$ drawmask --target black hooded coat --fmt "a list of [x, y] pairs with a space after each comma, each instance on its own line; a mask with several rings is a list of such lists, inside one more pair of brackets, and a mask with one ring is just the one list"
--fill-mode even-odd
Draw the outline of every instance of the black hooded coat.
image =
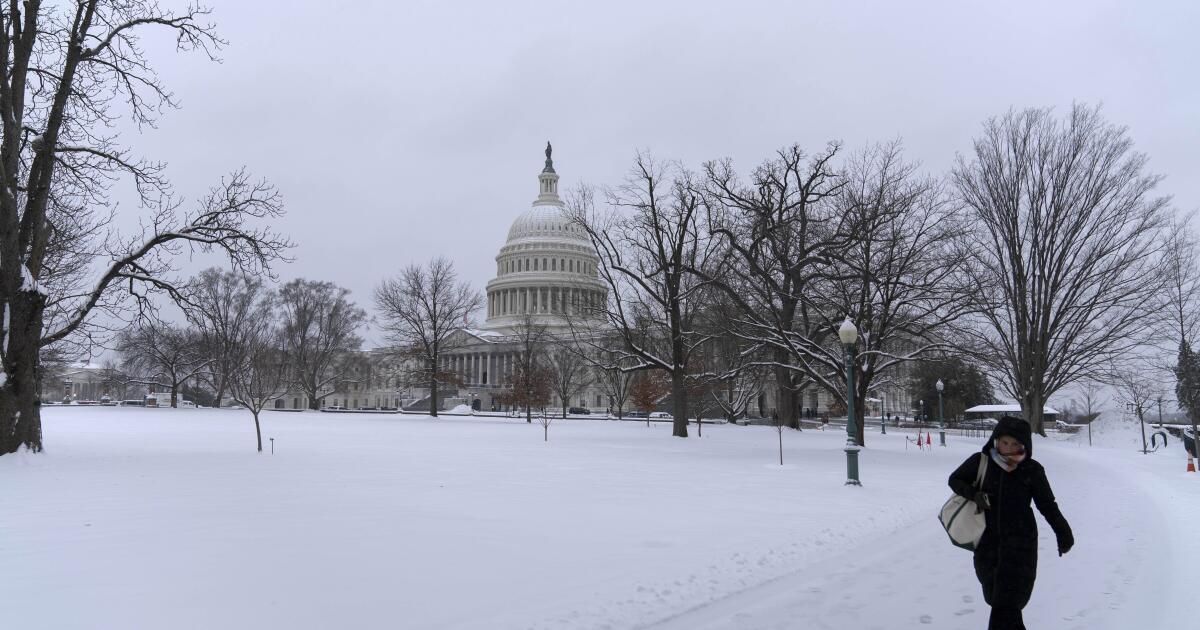
[[[986, 602], [994, 608], [1022, 610], [1030, 599], [1037, 571], [1038, 531], [1031, 505], [1032, 501], [1055, 532], [1059, 549], [1064, 552], [1074, 544], [1073, 535], [1056, 502], [1043, 467], [1032, 458], [1032, 443], [1030, 426], [1024, 419], [1005, 417], [1000, 420], [992, 436], [978, 454], [971, 455], [949, 478], [949, 486], [956, 493], [969, 499], [976, 497], [975, 481], [981, 456], [989, 460], [981, 490], [987, 495], [991, 507], [986, 512], [986, 529], [975, 550], [974, 565]], [[992, 460], [990, 451], [996, 439], [1005, 435], [1013, 437], [1025, 446], [1026, 456], [1011, 473]]]

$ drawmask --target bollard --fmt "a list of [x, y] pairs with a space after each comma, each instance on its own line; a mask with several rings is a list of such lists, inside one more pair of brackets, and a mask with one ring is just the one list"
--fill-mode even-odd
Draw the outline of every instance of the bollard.
[[274, 452], [274, 438], [272, 437], [273, 438], [269, 438], [271, 447], [271, 454], [275, 453]]

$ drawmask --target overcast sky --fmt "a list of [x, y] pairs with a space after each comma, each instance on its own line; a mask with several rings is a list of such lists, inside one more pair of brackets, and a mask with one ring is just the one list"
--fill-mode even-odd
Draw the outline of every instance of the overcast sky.
[[943, 173], [969, 145], [984, 119], [1013, 107], [1053, 106], [1064, 112], [1072, 102], [1102, 103], [1108, 119], [1127, 126], [1180, 209], [1200, 207], [1199, 44], [1200, 2], [728, 2], [459, 2], [210, 0], [221, 35], [230, 41], [219, 65], [195, 54], [176, 54], [161, 40], [146, 41], [152, 63], [182, 103], [154, 129], [124, 137], [142, 156], [166, 161], [177, 190], [193, 199], [223, 174], [242, 166], [276, 184], [286, 199], [285, 231], [298, 243], [294, 263], [280, 269], [282, 280], [302, 277], [339, 282], [368, 310], [374, 285], [403, 265], [444, 254], [452, 257], [462, 276], [481, 289], [494, 273], [494, 259], [511, 223], [534, 199], [546, 140], [553, 141], [561, 191], [583, 182], [601, 185], [619, 182], [639, 148], [692, 165], [728, 155], [745, 172], [777, 148], [795, 142], [814, 149], [835, 138], [851, 147], [901, 137], [909, 155], [932, 172]]

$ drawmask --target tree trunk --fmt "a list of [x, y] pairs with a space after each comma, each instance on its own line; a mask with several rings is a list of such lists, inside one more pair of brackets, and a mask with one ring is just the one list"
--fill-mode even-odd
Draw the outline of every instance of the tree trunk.
[[697, 436], [702, 438], [702, 417], [698, 412], [697, 421]]
[[262, 444], [261, 431], [259, 419], [259, 411], [252, 411], [254, 419], [256, 432], [257, 444], [257, 450], [261, 453], [263, 449]]
[[[800, 428], [797, 410], [798, 405], [797, 400], [798, 394], [793, 385], [794, 378], [792, 372], [785, 368], [776, 366], [775, 370], [776, 382], [776, 406], [780, 421], [789, 428], [796, 429]], [[786, 360], [786, 355], [782, 355], [781, 359]]]
[[436, 375], [431, 377], [430, 384], [430, 396], [429, 398], [430, 414], [433, 418], [438, 416], [438, 408], [439, 404], [438, 397], [438, 383]]
[[544, 431], [544, 442], [548, 442], [548, 423], [543, 425]]
[[569, 398], [562, 398], [562, 418], [566, 419], [568, 414]]
[[309, 410], [316, 411], [320, 410], [320, 399], [313, 394], [308, 393], [310, 392], [305, 392], [307, 399], [307, 407]]
[[223, 372], [218, 378], [218, 383], [216, 395], [215, 407], [219, 409], [223, 398], [226, 387], [226, 382], [227, 380]]
[[178, 382], [173, 379], [170, 392], [171, 398], [170, 408], [178, 408], [178, 393], [179, 387]]
[[38, 381], [40, 377], [40, 344], [43, 322], [44, 297], [37, 292], [16, 292], [9, 308], [9, 328], [7, 332], [7, 364], [3, 367], [6, 380], [0, 388], [0, 455], [12, 453], [24, 447], [33, 452], [42, 452], [42, 437], [38, 391]]
[[779, 457], [780, 465], [784, 466], [783, 441], [782, 437], [783, 433], [782, 428], [782, 424], [778, 424], [777, 429], [779, 440]]
[[688, 414], [687, 397], [685, 382], [685, 375], [677, 371], [672, 374], [673, 429], [673, 437], [688, 437]]
[[1027, 393], [1022, 401], [1022, 408], [1025, 418], [1030, 425], [1032, 431], [1043, 437], [1046, 437], [1043, 418], [1044, 404], [1044, 398], [1040, 393], [1034, 392]]

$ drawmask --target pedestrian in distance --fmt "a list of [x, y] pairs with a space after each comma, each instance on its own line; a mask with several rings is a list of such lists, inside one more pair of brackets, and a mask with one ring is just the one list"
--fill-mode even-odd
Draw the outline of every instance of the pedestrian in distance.
[[[949, 477], [949, 485], [953, 492], [973, 501], [977, 509], [985, 512], [986, 528], [974, 552], [974, 567], [986, 601], [991, 607], [988, 630], [1026, 630], [1021, 612], [1031, 597], [1037, 570], [1038, 532], [1030, 501], [1038, 508], [1055, 533], [1059, 555], [1067, 553], [1074, 544], [1073, 534], [1055, 499], [1044, 468], [1032, 456], [1031, 426], [1023, 419], [1006, 415], [1000, 419], [991, 437], [978, 453], [972, 455]], [[975, 485], [980, 465], [980, 458], [988, 458], [986, 473], [978, 489]]]

